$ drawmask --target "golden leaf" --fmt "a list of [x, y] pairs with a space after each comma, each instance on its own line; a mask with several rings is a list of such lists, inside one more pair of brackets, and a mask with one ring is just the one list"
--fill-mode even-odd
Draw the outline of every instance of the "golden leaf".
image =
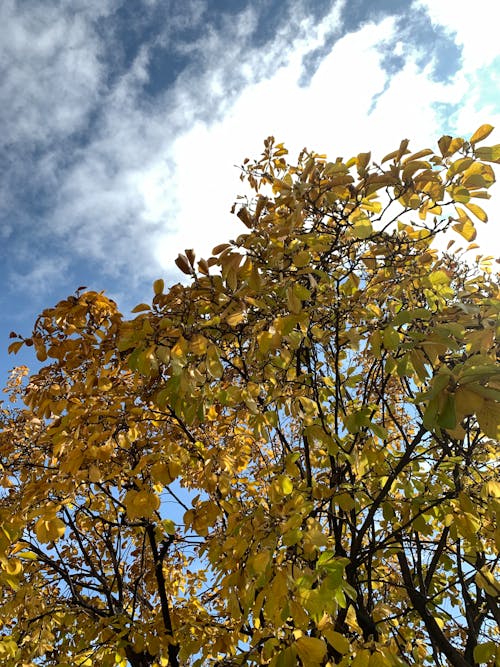
[[494, 127], [488, 124], [483, 124], [473, 133], [469, 140], [470, 143], [473, 144], [477, 143], [483, 140], [488, 137], [491, 132], [493, 131]]

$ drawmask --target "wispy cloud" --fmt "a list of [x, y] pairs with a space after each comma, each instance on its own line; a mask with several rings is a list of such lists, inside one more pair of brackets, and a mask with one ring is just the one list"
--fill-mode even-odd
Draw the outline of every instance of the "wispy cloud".
[[[217, 243], [238, 234], [238, 223], [228, 214], [233, 199], [242, 189], [236, 164], [260, 151], [261, 141], [270, 133], [287, 143], [293, 156], [305, 145], [335, 157], [365, 150], [384, 151], [406, 136], [425, 143], [449, 128], [462, 134], [472, 132], [480, 122], [498, 122], [498, 108], [493, 97], [485, 103], [486, 77], [496, 78], [490, 67], [498, 50], [491, 34], [486, 49], [467, 27], [465, 3], [455, 2], [453, 13], [445, 13], [445, 2], [422, 0], [401, 4], [399, 10], [369, 13], [373, 3], [367, 3], [362, 21], [349, 14], [350, 3], [317, 3], [323, 10], [311, 13], [305, 0], [283, 2], [280, 13], [269, 13], [269, 4], [254, 2], [241, 11], [212, 13], [212, 3], [195, 0], [179, 4], [150, 0], [127, 5], [114, 0], [86, 0], [66, 6], [47, 1], [22, 3], [6, 0], [0, 10], [2, 50], [0, 65], [8, 74], [0, 85], [1, 98], [14, 100], [0, 112], [10, 142], [2, 154], [8, 176], [0, 193], [4, 230], [19, 257], [29, 249], [40, 268], [56, 252], [79, 263], [86, 262], [93, 276], [107, 277], [114, 289], [124, 289], [171, 269], [177, 252], [191, 246], [204, 255]], [[43, 268], [40, 285], [58, 279], [58, 274]], [[10, 270], [22, 276], [12, 261]], [[454, 54], [447, 65], [446, 54]]]
[[105, 66], [101, 59], [103, 52], [102, 44], [94, 29], [93, 22], [106, 11], [107, 1], [101, 2], [99, 11], [90, 4], [83, 13], [78, 11], [77, 2], [72, 12], [61, 12], [58, 6], [49, 2], [45, 4], [29, 2], [22, 3], [6, 0], [0, 6], [0, 40], [1, 44], [0, 67], [2, 74], [0, 80], [0, 95], [4, 102], [0, 111], [3, 127], [3, 140], [12, 145], [19, 144], [28, 145], [33, 150], [61, 140], [83, 128], [102, 91]]

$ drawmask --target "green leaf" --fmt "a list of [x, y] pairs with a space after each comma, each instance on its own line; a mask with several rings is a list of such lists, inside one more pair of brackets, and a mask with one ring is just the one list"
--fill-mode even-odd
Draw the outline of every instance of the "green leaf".
[[271, 660], [270, 667], [296, 667], [297, 663], [297, 654], [295, 646], [285, 648]]
[[457, 420], [456, 413], [454, 396], [451, 394], [447, 394], [444, 404], [439, 413], [438, 424], [442, 427], [448, 429], [452, 429], [456, 426]]
[[473, 655], [474, 661], [480, 664], [484, 663], [488, 663], [490, 659], [494, 657], [496, 652], [496, 645], [494, 641], [490, 641], [482, 644], [478, 644], [473, 651]]
[[443, 270], [439, 269], [439, 270], [433, 272], [429, 275], [429, 279], [432, 286], [436, 287], [444, 285], [449, 285], [450, 279], [448, 275]]
[[427, 320], [431, 318], [432, 314], [430, 311], [425, 308], [418, 308], [410, 310], [400, 310], [394, 318], [392, 322], [392, 326], [398, 326], [402, 324], [406, 324], [416, 320]]
[[174, 522], [170, 519], [162, 519], [161, 524], [166, 533], [170, 535], [175, 535], [176, 531], [176, 526]]
[[356, 238], [361, 239], [366, 239], [370, 237], [373, 232], [373, 227], [368, 217], [364, 216], [363, 214], [359, 214], [359, 216], [355, 219], [353, 227], [353, 234]]
[[302, 268], [310, 264], [311, 260], [311, 255], [306, 249], [297, 253], [293, 258], [293, 262], [294, 266], [298, 268]]
[[383, 336], [383, 343], [385, 348], [392, 351], [397, 349], [400, 343], [400, 337], [398, 332], [392, 326], [388, 326], [384, 329]]
[[210, 345], [208, 349], [206, 357], [207, 369], [209, 373], [213, 378], [218, 379], [222, 378], [223, 372], [223, 366], [220, 360], [217, 348], [213, 345]]
[[483, 147], [475, 149], [475, 153], [478, 158], [487, 162], [500, 163], [500, 143], [490, 147]]
[[482, 408], [476, 414], [481, 429], [485, 435], [495, 440], [500, 440], [500, 403], [488, 400], [484, 400]]
[[388, 436], [388, 432], [387, 429], [380, 425], [372, 422], [370, 424], [370, 430], [378, 437], [383, 440], [386, 440]]
[[423, 417], [423, 424], [430, 432], [434, 429], [437, 423], [438, 414], [439, 408], [439, 397], [435, 397], [429, 401], [425, 410]]

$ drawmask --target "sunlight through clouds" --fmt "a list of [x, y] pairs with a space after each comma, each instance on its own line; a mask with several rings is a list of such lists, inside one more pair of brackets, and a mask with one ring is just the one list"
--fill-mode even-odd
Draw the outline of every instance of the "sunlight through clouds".
[[[374, 155], [387, 151], [405, 137], [411, 137], [413, 146], [426, 145], [449, 129], [470, 134], [481, 121], [466, 75], [460, 72], [449, 81], [435, 80], [432, 61], [422, 68], [417, 65], [417, 52], [396, 41], [398, 53], [405, 56], [405, 64], [396, 74], [389, 76], [382, 66], [382, 45], [397, 39], [394, 19], [390, 16], [378, 23], [367, 23], [362, 28], [339, 39], [324, 58], [307, 86], [298, 85], [304, 56], [315, 46], [315, 38], [298, 40], [291, 45], [287, 62], [270, 77], [245, 87], [221, 120], [214, 123], [197, 124], [174, 143], [176, 209], [177, 232], [173, 234], [171, 228], [155, 242], [155, 258], [168, 270], [179, 250], [193, 246], [206, 255], [215, 244], [243, 230], [238, 220], [228, 218], [228, 208], [240, 190], [237, 170], [232, 166], [241, 164], [243, 158], [260, 152], [263, 138], [269, 134], [284, 142], [295, 157], [303, 146], [326, 153], [332, 158], [338, 155], [348, 156], [371, 148]], [[444, 108], [459, 108], [459, 116], [447, 117]], [[155, 191], [155, 207], [160, 208], [161, 189]], [[199, 223], [207, 209], [211, 212], [208, 224]], [[211, 173], [213, 178], [203, 181], [198, 175]], [[487, 240], [496, 234], [493, 228], [490, 237], [480, 234]], [[320, 23], [318, 33], [326, 31]]]

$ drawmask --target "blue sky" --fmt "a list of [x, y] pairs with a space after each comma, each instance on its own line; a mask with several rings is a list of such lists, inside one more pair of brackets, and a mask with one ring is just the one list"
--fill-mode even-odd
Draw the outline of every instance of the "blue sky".
[[[182, 278], [172, 261], [181, 250], [193, 247], [199, 256], [207, 256], [213, 246], [238, 235], [242, 228], [229, 210], [237, 194], [245, 192], [235, 165], [260, 153], [263, 139], [270, 134], [286, 144], [294, 157], [304, 146], [335, 158], [369, 150], [380, 157], [408, 136], [417, 148], [430, 145], [444, 133], [468, 135], [484, 122], [500, 128], [500, 49], [497, 32], [498, 0], [475, 3], [452, 0], [139, 0], [1, 0], [0, 9], [0, 267], [2, 283], [0, 303], [0, 371], [2, 380], [17, 360], [6, 355], [10, 329], [28, 335], [37, 313], [84, 285], [115, 297], [124, 313], [138, 301], [149, 300], [152, 280], [163, 276], [168, 284]], [[494, 187], [487, 209], [491, 220], [477, 238], [491, 254], [498, 250], [500, 197]], [[487, 143], [500, 142], [498, 129]]]

